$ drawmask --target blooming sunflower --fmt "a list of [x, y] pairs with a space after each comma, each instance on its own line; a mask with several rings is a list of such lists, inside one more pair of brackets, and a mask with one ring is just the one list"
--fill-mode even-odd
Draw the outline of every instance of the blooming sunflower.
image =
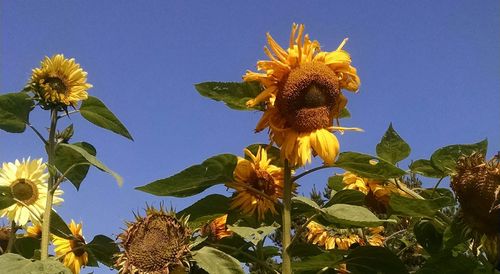
[[227, 219], [228, 215], [226, 214], [224, 215], [219, 217], [213, 220], [202, 228], [201, 232], [203, 236], [207, 236], [211, 238], [209, 239], [215, 240], [219, 240], [223, 238], [232, 236], [232, 232], [228, 230], [226, 222], [227, 222]]
[[56, 256], [61, 258], [64, 265], [70, 269], [74, 274], [79, 274], [81, 268], [85, 266], [88, 262], [88, 253], [84, 250], [85, 241], [82, 235], [82, 224], [76, 224], [72, 219], [69, 227], [72, 233], [72, 239], [65, 239], [54, 235], [53, 243], [55, 247]]
[[27, 227], [26, 230], [26, 236], [29, 237], [40, 239], [41, 239], [42, 233], [42, 226], [41, 228], [40, 224], [34, 224], [32, 225]]
[[162, 208], [159, 210], [149, 207], [146, 210], [146, 217], [136, 216], [136, 222], [127, 223], [128, 228], [118, 236], [123, 252], [118, 255], [115, 265], [120, 273], [132, 273], [167, 274], [173, 272], [189, 269], [189, 242], [191, 235], [191, 231], [188, 227], [186, 218], [176, 219], [175, 214], [165, 212]]
[[46, 56], [42, 62], [40, 67], [32, 70], [32, 75], [29, 83], [34, 87], [35, 93], [39, 96], [42, 103], [48, 106], [60, 106], [64, 107], [71, 106], [75, 107], [78, 101], [88, 99], [87, 90], [93, 86], [87, 82], [87, 74], [73, 58], [69, 59], [65, 59], [63, 54], [57, 54], [50, 58]]
[[[348, 39], [343, 41], [337, 49], [331, 52], [320, 51], [320, 44], [316, 41], [311, 41], [308, 35], [303, 35], [305, 26], [293, 24], [290, 39], [289, 48], [285, 50], [267, 33], [267, 40], [270, 48], [263, 49], [270, 60], [265, 60], [257, 62], [257, 69], [262, 72], [247, 71], [243, 77], [243, 81], [258, 81], [265, 89], [255, 98], [248, 101], [247, 106], [251, 107], [262, 103], [266, 103], [266, 109], [256, 128], [257, 132], [269, 127], [270, 137], [281, 149], [282, 157], [286, 158], [292, 166], [301, 166], [311, 161], [311, 154], [319, 155], [327, 165], [333, 164], [339, 151], [339, 143], [332, 131], [349, 129], [338, 126], [338, 117], [348, 101], [341, 92], [341, 88], [356, 92], [361, 82], [355, 68], [351, 66], [351, 57], [343, 48]], [[332, 124], [337, 120], [337, 126]]]
[[245, 215], [252, 215], [256, 213], [259, 220], [264, 219], [266, 213], [269, 211], [273, 214], [277, 213], [275, 206], [279, 198], [283, 197], [284, 172], [282, 168], [270, 164], [271, 160], [267, 155], [267, 151], [259, 146], [256, 156], [247, 149], [243, 150], [250, 159], [248, 160], [238, 157], [237, 165], [234, 171], [234, 181], [225, 185], [236, 190], [229, 209], [239, 208]]
[[326, 250], [335, 249], [347, 250], [351, 245], [356, 243], [362, 245], [366, 244], [365, 243], [362, 237], [357, 234], [353, 233], [346, 229], [339, 229], [335, 230], [326, 228], [322, 225], [316, 222], [312, 221], [307, 224], [308, 231], [306, 235], [306, 239], [313, 244], [324, 247]]
[[[17, 201], [9, 207], [0, 210], [0, 217], [6, 217], [13, 221], [18, 225], [23, 226], [30, 220], [36, 223], [39, 221], [45, 209], [47, 194], [47, 180], [49, 175], [46, 171], [46, 165], [42, 163], [42, 159], [32, 160], [28, 159], [21, 162], [17, 160], [13, 163], [3, 163], [0, 173], [0, 186], [9, 187], [13, 198]], [[64, 192], [61, 190], [55, 190], [53, 202], [56, 205], [61, 203], [63, 199], [59, 197]]]

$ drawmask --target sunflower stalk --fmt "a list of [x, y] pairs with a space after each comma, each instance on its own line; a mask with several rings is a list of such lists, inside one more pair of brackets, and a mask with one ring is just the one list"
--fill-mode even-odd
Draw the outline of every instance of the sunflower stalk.
[[282, 248], [282, 273], [287, 274], [292, 274], [291, 265], [291, 257], [288, 249], [291, 243], [291, 207], [292, 185], [293, 183], [291, 175], [291, 170], [289, 162], [285, 158], [284, 169], [284, 181], [283, 204], [283, 210], [282, 221], [283, 225]]
[[[43, 260], [48, 258], [48, 251], [50, 231], [50, 217], [52, 209], [53, 201], [53, 196], [54, 192], [53, 187], [57, 180], [57, 174], [54, 172], [49, 172], [49, 176], [47, 191], [47, 197], [45, 209], [43, 216], [42, 229], [41, 252], [41, 259]], [[49, 136], [47, 148], [48, 160], [48, 165], [53, 166], [55, 161], [55, 157], [56, 141], [55, 136], [58, 118], [57, 113], [57, 109], [51, 109], [51, 121], [49, 131]]]
[[12, 252], [12, 249], [14, 245], [16, 237], [16, 232], [18, 228], [13, 220], [11, 223], [9, 239], [8, 244], [6, 249], [6, 253], [8, 253]]

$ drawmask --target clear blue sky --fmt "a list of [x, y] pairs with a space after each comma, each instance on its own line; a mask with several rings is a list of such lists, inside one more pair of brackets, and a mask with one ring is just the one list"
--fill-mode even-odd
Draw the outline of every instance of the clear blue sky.
[[[213, 188], [191, 199], [160, 198], [136, 191], [134, 187], [165, 177], [216, 154], [225, 153], [241, 154], [247, 144], [266, 141], [266, 133], [254, 134], [253, 130], [261, 114], [257, 112], [239, 112], [230, 110], [222, 104], [199, 96], [193, 87], [194, 83], [206, 81], [239, 81], [246, 70], [255, 68], [256, 60], [264, 58], [265, 33], [270, 32], [279, 43], [286, 46], [292, 22], [304, 23], [312, 39], [317, 39], [325, 50], [334, 50], [345, 36], [350, 38], [346, 48], [351, 54], [354, 66], [358, 68], [362, 83], [359, 94], [348, 94], [350, 111], [354, 117], [343, 121], [343, 125], [365, 128], [365, 133], [349, 132], [339, 137], [342, 151], [351, 150], [374, 154], [375, 147], [390, 122], [412, 147], [411, 159], [427, 158], [436, 148], [450, 144], [475, 142], [488, 137], [490, 154], [500, 149], [500, 3], [496, 1], [391, 1], [297, 1], [293, 3], [272, 1], [5, 1], [1, 2], [0, 24], [1, 32], [0, 93], [19, 91], [29, 78], [31, 69], [37, 66], [44, 56], [62, 53], [77, 60], [88, 73], [88, 81], [95, 86], [89, 92], [107, 104], [129, 129], [136, 141], [132, 142], [94, 126], [77, 116], [72, 118], [76, 131], [74, 141], [88, 141], [96, 147], [101, 160], [124, 177], [126, 183], [120, 189], [110, 176], [92, 168], [79, 193], [69, 184], [64, 185], [66, 203], [57, 209], [64, 218], [84, 222], [84, 234], [89, 241], [97, 233], [113, 237], [120, 232], [124, 221], [133, 219], [132, 211], [144, 208], [146, 202], [156, 205], [161, 201], [180, 209], [213, 191], [230, 195], [223, 187]], [[18, 136], [0, 131], [0, 162], [9, 161], [29, 156], [46, 158], [41, 145], [30, 130]], [[322, 189], [331, 170], [302, 180], [300, 192], [307, 193], [313, 183]], [[39, 110], [32, 113], [32, 122], [42, 130], [48, 125], [48, 114]], [[108, 273], [102, 267], [93, 273]], [[429, 179], [426, 183], [429, 187], [435, 182]]]

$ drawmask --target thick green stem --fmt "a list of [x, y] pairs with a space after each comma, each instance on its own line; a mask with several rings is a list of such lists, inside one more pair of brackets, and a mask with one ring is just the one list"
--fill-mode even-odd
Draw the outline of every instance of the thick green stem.
[[283, 204], [282, 224], [283, 228], [282, 239], [282, 274], [292, 274], [291, 263], [291, 258], [288, 249], [291, 243], [291, 207], [292, 185], [291, 169], [287, 160], [285, 160], [284, 170], [285, 174], [284, 181]]
[[48, 160], [49, 172], [50, 176], [48, 182], [47, 197], [45, 209], [43, 216], [42, 229], [41, 252], [41, 259], [48, 259], [48, 251], [50, 231], [50, 217], [52, 209], [53, 200], [53, 196], [54, 192], [53, 187], [57, 179], [56, 171], [52, 170], [55, 160], [55, 152], [56, 144], [55, 135], [57, 124], [58, 117], [57, 116], [57, 110], [53, 109], [51, 111], [51, 122], [49, 130], [49, 135], [47, 148]]
[[9, 239], [5, 254], [6, 253], [8, 253], [12, 252], [12, 249], [14, 245], [15, 239], [16, 241], [16, 236], [17, 226], [13, 220], [11, 223]]

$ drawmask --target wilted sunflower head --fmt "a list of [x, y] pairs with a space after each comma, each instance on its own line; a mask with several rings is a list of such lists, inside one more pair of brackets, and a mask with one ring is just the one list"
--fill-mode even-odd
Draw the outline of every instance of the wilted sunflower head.
[[451, 179], [451, 186], [457, 197], [461, 208], [461, 215], [470, 228], [481, 233], [490, 234], [500, 233], [500, 162], [498, 156], [487, 162], [483, 154], [475, 153], [466, 157], [462, 157], [458, 160], [456, 173]]
[[346, 129], [332, 125], [337, 118], [347, 102], [340, 89], [355, 91], [359, 88], [360, 81], [355, 68], [351, 66], [351, 59], [348, 53], [342, 49], [347, 41], [346, 38], [334, 52], [321, 52], [319, 42], [310, 40], [308, 34], [304, 35], [304, 26], [293, 24], [289, 47], [285, 50], [267, 33], [269, 47], [264, 50], [270, 60], [260, 61], [256, 64], [259, 72], [248, 71], [243, 77], [244, 81], [259, 81], [264, 89], [257, 97], [247, 102], [247, 106], [254, 106], [265, 102], [266, 110], [257, 126], [256, 131], [269, 127], [271, 139], [281, 147], [282, 156], [288, 160], [293, 166], [301, 166], [311, 161], [311, 155], [319, 155], [326, 164], [333, 164], [339, 150], [338, 140], [330, 131]]
[[209, 237], [212, 241], [223, 239], [223, 238], [232, 236], [232, 232], [228, 230], [226, 222], [227, 222], [227, 218], [228, 216], [229, 215], [225, 214], [213, 220], [207, 224], [202, 227], [201, 231], [201, 235]]
[[8, 244], [10, 237], [10, 231], [11, 233], [10, 227], [2, 226], [0, 226], [0, 255], [6, 252], [8, 245]]
[[322, 247], [327, 250], [334, 249], [346, 250], [350, 248], [352, 244], [365, 245], [364, 239], [357, 234], [347, 229], [338, 229], [328, 228], [312, 220], [307, 226], [308, 230], [306, 236], [306, 240], [311, 243]]
[[171, 272], [189, 268], [189, 242], [191, 235], [191, 231], [187, 225], [187, 219], [182, 218], [178, 219], [173, 212], [167, 212], [162, 209], [158, 210], [148, 206], [145, 217], [136, 216], [136, 221], [128, 223], [127, 229], [118, 236], [122, 249], [122, 253], [118, 255], [116, 266], [119, 270], [119, 273], [132, 273], [167, 274]]
[[30, 81], [30, 85], [33, 89], [43, 107], [50, 108], [55, 107], [65, 109], [69, 106], [75, 107], [78, 102], [88, 98], [87, 90], [93, 86], [87, 82], [87, 74], [73, 58], [69, 59], [64, 58], [64, 54], [57, 54], [49, 58], [47, 55], [42, 62], [40, 67], [32, 70], [32, 75]]

